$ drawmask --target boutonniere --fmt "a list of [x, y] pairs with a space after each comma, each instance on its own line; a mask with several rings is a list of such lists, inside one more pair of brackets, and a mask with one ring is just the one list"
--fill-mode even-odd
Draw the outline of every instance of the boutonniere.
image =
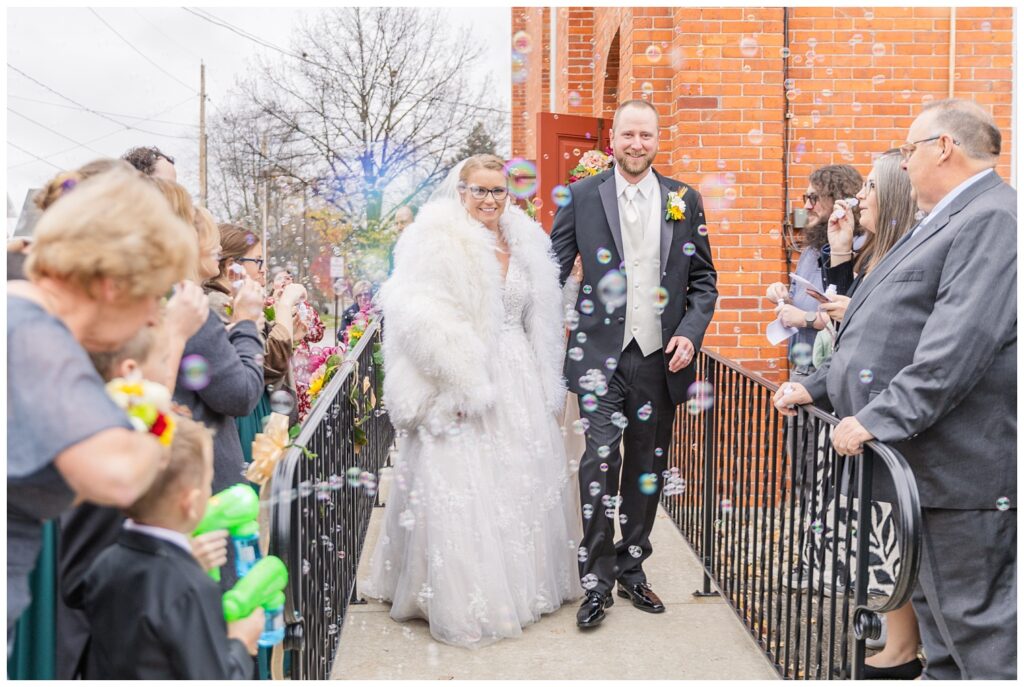
[[667, 199], [665, 217], [666, 220], [676, 221], [685, 219], [686, 204], [679, 193], [675, 192], [669, 192]]

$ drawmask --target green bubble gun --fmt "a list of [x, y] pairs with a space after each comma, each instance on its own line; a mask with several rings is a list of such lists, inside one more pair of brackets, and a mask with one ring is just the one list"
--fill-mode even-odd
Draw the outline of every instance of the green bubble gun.
[[222, 603], [225, 620], [229, 623], [248, 617], [259, 607], [263, 607], [265, 612], [265, 628], [258, 641], [259, 646], [264, 647], [274, 646], [284, 638], [283, 608], [285, 601], [284, 589], [288, 581], [288, 573], [284, 564], [278, 557], [270, 555], [260, 559], [234, 587], [223, 595]]
[[[192, 534], [196, 536], [212, 531], [224, 529], [229, 531], [236, 549], [236, 558], [238, 557], [240, 544], [258, 538], [252, 533], [258, 530], [257, 520], [259, 513], [259, 498], [253, 488], [245, 484], [237, 484], [211, 497], [208, 503], [205, 515]], [[220, 582], [220, 570], [216, 568], [208, 573], [216, 581]]]

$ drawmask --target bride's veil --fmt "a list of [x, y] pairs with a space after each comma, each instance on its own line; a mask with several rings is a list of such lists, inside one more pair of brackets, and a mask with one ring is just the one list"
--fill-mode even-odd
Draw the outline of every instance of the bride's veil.
[[458, 191], [459, 177], [462, 169], [468, 159], [463, 159], [452, 168], [446, 177], [428, 198], [427, 203], [448, 200], [460, 200]]

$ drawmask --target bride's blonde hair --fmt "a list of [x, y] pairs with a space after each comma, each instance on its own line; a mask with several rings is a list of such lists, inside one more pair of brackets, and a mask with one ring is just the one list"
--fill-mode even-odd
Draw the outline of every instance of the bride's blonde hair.
[[468, 181], [469, 176], [476, 170], [483, 169], [497, 171], [506, 176], [505, 161], [493, 154], [480, 154], [467, 158], [460, 171], [459, 176], [460, 181], [464, 183]]

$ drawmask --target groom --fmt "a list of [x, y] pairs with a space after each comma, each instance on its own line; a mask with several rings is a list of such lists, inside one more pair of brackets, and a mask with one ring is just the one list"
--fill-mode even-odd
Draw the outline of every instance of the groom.
[[[570, 202], [558, 210], [550, 236], [560, 264], [562, 284], [568, 277], [579, 254], [584, 272], [576, 306], [578, 325], [570, 334], [565, 371], [570, 389], [579, 395], [582, 422], [586, 425], [586, 449], [578, 468], [585, 530], [579, 552], [581, 582], [587, 594], [576, 616], [579, 628], [598, 626], [612, 602], [611, 591], [617, 581], [619, 595], [646, 612], [661, 613], [665, 608], [646, 580], [642, 564], [652, 553], [650, 534], [656, 514], [677, 405], [686, 401], [687, 389], [696, 379], [692, 362], [713, 314], [718, 292], [699, 192], [652, 170], [659, 143], [658, 111], [646, 101], [632, 100], [620, 105], [614, 116], [611, 137], [615, 168], [572, 184]], [[623, 539], [614, 543], [615, 503]], [[624, 434], [625, 458], [620, 451]]]

